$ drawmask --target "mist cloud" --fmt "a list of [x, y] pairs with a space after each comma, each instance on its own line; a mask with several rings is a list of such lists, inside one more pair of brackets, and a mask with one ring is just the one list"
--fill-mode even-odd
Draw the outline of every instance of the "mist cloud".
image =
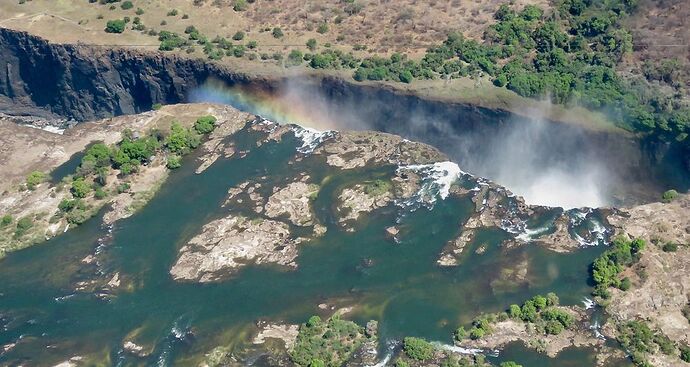
[[546, 121], [543, 117], [547, 111], [528, 111], [531, 118], [515, 117], [508, 119], [477, 118], [458, 108], [456, 113], [452, 108], [434, 110], [424, 103], [410, 97], [404, 105], [397, 105], [404, 96], [394, 100], [386, 97], [374, 98], [369, 95], [324, 89], [320, 84], [291, 79], [284, 83], [273, 93], [236, 86], [228, 86], [218, 81], [210, 81], [189, 96], [193, 102], [203, 101], [229, 104], [244, 110], [281, 123], [295, 123], [316, 129], [353, 130], [374, 130], [394, 133], [409, 139], [429, 143], [447, 154], [467, 172], [490, 179], [523, 197], [528, 203], [568, 208], [581, 207], [598, 207], [613, 204], [610, 192], [615, 180], [603, 162], [596, 154], [581, 127]]

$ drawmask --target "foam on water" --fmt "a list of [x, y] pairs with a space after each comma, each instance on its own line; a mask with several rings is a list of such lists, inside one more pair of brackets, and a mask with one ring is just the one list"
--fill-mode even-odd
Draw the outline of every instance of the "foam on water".
[[45, 126], [38, 126], [30, 124], [24, 124], [21, 126], [24, 126], [32, 128], [46, 131], [52, 133], [62, 135], [64, 134], [65, 129], [54, 126], [49, 125]]
[[330, 138], [336, 133], [330, 130], [322, 131], [307, 127], [299, 126], [296, 125], [293, 129], [295, 136], [301, 139], [303, 142], [302, 146], [298, 147], [297, 151], [304, 154], [309, 154], [313, 152], [321, 143]]
[[541, 227], [533, 229], [525, 228], [522, 233], [518, 234], [515, 238], [519, 240], [524, 242], [528, 242], [542, 234], [549, 231], [550, 227], [546, 226], [542, 227]]
[[457, 164], [449, 161], [444, 161], [431, 164], [400, 166], [396, 171], [412, 171], [422, 176], [422, 184], [420, 190], [410, 198], [399, 204], [405, 207], [415, 207], [419, 205], [424, 205], [432, 207], [439, 196], [442, 200], [446, 199], [450, 192], [451, 185], [457, 181], [464, 173]]

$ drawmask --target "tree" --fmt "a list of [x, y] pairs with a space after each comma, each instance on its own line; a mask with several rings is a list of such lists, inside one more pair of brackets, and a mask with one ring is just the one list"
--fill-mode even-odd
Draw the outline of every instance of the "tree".
[[169, 155], [167, 159], [166, 167], [169, 169], [176, 169], [181, 167], [182, 165], [181, 157], [178, 155]]
[[86, 181], [82, 178], [78, 178], [72, 182], [71, 191], [72, 195], [76, 198], [84, 198], [90, 193], [91, 189], [91, 188]]
[[106, 25], [105, 32], [110, 33], [119, 33], [117, 34], [124, 32], [126, 23], [124, 20], [109, 20]]
[[509, 308], [508, 310], [508, 314], [510, 318], [514, 319], [518, 319], [522, 317], [522, 312], [520, 306], [516, 304], [512, 304]]

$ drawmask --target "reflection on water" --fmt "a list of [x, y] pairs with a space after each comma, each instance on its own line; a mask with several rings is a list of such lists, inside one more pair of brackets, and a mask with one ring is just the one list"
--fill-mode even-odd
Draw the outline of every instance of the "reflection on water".
[[[340, 171], [328, 167], [318, 155], [288, 164], [302, 143], [295, 136], [253, 147], [259, 132], [246, 130], [234, 137], [238, 149], [252, 148], [247, 157], [220, 160], [200, 175], [194, 174], [194, 157], [187, 158], [183, 167], [175, 172], [151, 202], [137, 214], [119, 222], [111, 230], [102, 228], [96, 219], [46, 243], [10, 255], [0, 261], [0, 320], [4, 329], [0, 336], [0, 345], [14, 345], [0, 357], [0, 364], [25, 361], [38, 365], [56, 363], [77, 355], [111, 364], [127, 364], [137, 360], [131, 353], [124, 353], [123, 344], [129, 340], [146, 350], [146, 364], [196, 363], [218, 344], [238, 349], [248, 345], [257, 320], [279, 320], [292, 323], [302, 322], [313, 314], [325, 312], [316, 306], [322, 303], [356, 307], [347, 317], [360, 321], [379, 319], [382, 348], [390, 340], [412, 335], [450, 344], [453, 330], [483, 312], [495, 312], [534, 295], [554, 290], [565, 304], [578, 304], [591, 291], [587, 283], [588, 264], [604, 249], [597, 247], [586, 248], [569, 255], [555, 254], [530, 244], [509, 249], [498, 246], [507, 234], [499, 229], [480, 232], [457, 268], [439, 268], [435, 262], [444, 243], [460, 234], [459, 224], [468, 218], [475, 205], [469, 199], [450, 196], [429, 208], [408, 209], [396, 206], [380, 209], [357, 224], [357, 232], [346, 232], [335, 223], [334, 202], [342, 186], [375, 178], [392, 177], [397, 167], [382, 167]], [[307, 171], [314, 183], [323, 182], [321, 190], [313, 204], [319, 220], [329, 228], [325, 236], [301, 245], [297, 271], [288, 271], [274, 266], [249, 266], [232, 279], [220, 283], [200, 285], [172, 282], [168, 273], [180, 247], [206, 223], [235, 210], [248, 215], [248, 208], [221, 208], [230, 187], [261, 178], [267, 187], [285, 184], [285, 179]], [[528, 268], [525, 280], [515, 284], [502, 278], [502, 269]], [[394, 225], [400, 227], [399, 244], [387, 239], [384, 228]], [[104, 284], [117, 273], [124, 285], [114, 290]], [[87, 264], [82, 260], [99, 248], [98, 262]], [[474, 250], [480, 245], [486, 250], [479, 253]]]

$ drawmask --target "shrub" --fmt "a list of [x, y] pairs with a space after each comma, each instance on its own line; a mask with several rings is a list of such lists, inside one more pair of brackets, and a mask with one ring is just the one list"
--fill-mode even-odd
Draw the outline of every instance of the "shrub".
[[413, 359], [420, 361], [424, 361], [430, 359], [433, 355], [434, 347], [428, 342], [422, 339], [413, 337], [405, 337], [403, 341], [403, 349], [407, 356]]
[[135, 12], [136, 15], [140, 15], [139, 16], [144, 14], [146, 12], [141, 8], [137, 8], [137, 10]]
[[9, 214], [7, 214], [3, 216], [2, 217], [0, 220], [0, 227], [4, 227], [12, 223], [13, 219], [13, 217]]
[[179, 13], [177, 9], [173, 9], [169, 11], [168, 10], [167, 16], [177, 16]]
[[29, 229], [33, 227], [33, 222], [31, 218], [29, 217], [21, 217], [17, 222], [15, 232], [15, 237], [20, 237], [24, 235]]
[[631, 280], [627, 277], [626, 277], [621, 280], [619, 287], [622, 291], [626, 291], [630, 289], [632, 285]]
[[675, 190], [671, 189], [666, 191], [662, 194], [662, 201], [666, 203], [669, 203], [674, 200], [678, 196], [678, 192]]
[[498, 366], [503, 367], [523, 367], [523, 366], [513, 361], [506, 361], [508, 362], [503, 362]]
[[328, 24], [324, 23], [322, 23], [318, 26], [317, 31], [318, 33], [323, 34], [327, 33], [329, 30]]
[[460, 341], [461, 341], [467, 337], [467, 332], [464, 327], [460, 326], [454, 333], [454, 336], [455, 340]]
[[303, 59], [303, 55], [301, 51], [294, 49], [288, 54], [288, 60], [289, 64], [294, 66], [299, 65], [301, 64]]
[[679, 347], [680, 351], [680, 358], [682, 361], [690, 363], [690, 346], [684, 345], [682, 345]]
[[278, 39], [283, 37], [284, 35], [281, 29], [282, 28], [276, 27], [274, 29], [273, 27], [272, 33], [273, 37]]
[[663, 245], [662, 250], [665, 252], [673, 252], [677, 251], [678, 247], [678, 245], [674, 243], [670, 243], [670, 242]]
[[121, 9], [126, 10], [133, 8], [133, 4], [132, 1], [126, 0], [128, 1], [124, 1], [121, 5]]
[[519, 305], [515, 304], [513, 304], [509, 307], [508, 312], [508, 314], [510, 318], [515, 319], [520, 319], [522, 315], [521, 309]]
[[154, 103], [152, 106], [152, 110], [159, 110], [164, 106], [160, 103]]
[[484, 329], [475, 327], [470, 330], [469, 336], [472, 340], [476, 340], [480, 339], [486, 335], [486, 331]]
[[36, 186], [37, 186], [44, 182], [49, 178], [48, 175], [43, 172], [37, 171], [33, 171], [27, 176], [26, 181], [26, 187], [30, 190], [35, 190]]
[[563, 325], [560, 322], [553, 320], [549, 321], [547, 321], [544, 327], [544, 329], [547, 334], [556, 335], [560, 334], [564, 329]]
[[178, 155], [169, 155], [167, 159], [166, 167], [169, 169], [176, 169], [181, 167], [182, 165], [181, 157]]
[[257, 48], [258, 44], [257, 41], [253, 40], [251, 41], [249, 41], [246, 46], [248, 47], [246, 48], [252, 49], [252, 50]]
[[245, 35], [246, 34], [242, 31], [237, 31], [232, 37], [233, 40], [239, 41], [243, 39], [244, 39]]
[[199, 145], [200, 141], [199, 136], [189, 129], [185, 129], [177, 122], [173, 122], [171, 128], [171, 132], [165, 140], [164, 144], [172, 153], [185, 154]]
[[124, 32], [126, 23], [124, 20], [109, 20], [106, 25], [105, 32], [110, 33], [119, 33], [117, 34]]
[[100, 187], [95, 190], [94, 197], [99, 200], [103, 199], [107, 197], [107, 193], [101, 188]]
[[217, 120], [214, 116], [210, 115], [199, 117], [196, 121], [194, 125], [194, 129], [200, 134], [207, 134], [211, 132], [215, 129], [215, 124]]
[[83, 178], [78, 178], [72, 182], [71, 190], [70, 190], [72, 194], [75, 198], [84, 198], [90, 193], [91, 189], [90, 184], [89, 186]]
[[307, 48], [311, 51], [315, 51], [317, 46], [317, 42], [315, 39], [311, 38], [306, 43]]
[[243, 11], [247, 10], [248, 6], [248, 5], [246, 0], [234, 0], [233, 3], [233, 10], [238, 11]]

